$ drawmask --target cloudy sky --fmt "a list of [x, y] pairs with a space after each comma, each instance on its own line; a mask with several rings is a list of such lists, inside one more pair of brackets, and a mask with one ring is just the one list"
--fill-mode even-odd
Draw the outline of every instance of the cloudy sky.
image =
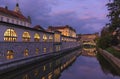
[[69, 25], [74, 28], [76, 29], [77, 33], [90, 33], [99, 32], [104, 25], [108, 22], [108, 18], [105, 16], [108, 14], [107, 7], [104, 5], [109, 1], [107, 0], [18, 0], [0, 0], [0, 6], [5, 7], [3, 6], [8, 5], [9, 9], [12, 10], [16, 7], [15, 6], [16, 2], [19, 2], [20, 10], [21, 8], [22, 13], [26, 16], [30, 15], [32, 19], [32, 25], [34, 26], [39, 24], [40, 25], [45, 28], [52, 25], [52, 26]]

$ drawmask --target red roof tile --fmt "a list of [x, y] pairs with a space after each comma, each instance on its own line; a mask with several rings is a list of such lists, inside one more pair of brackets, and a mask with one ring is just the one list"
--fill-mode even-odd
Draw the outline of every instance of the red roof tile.
[[45, 32], [45, 29], [39, 25], [37, 25], [32, 28], [39, 30], [44, 30]]
[[23, 15], [19, 13], [6, 9], [2, 7], [0, 7], [0, 12], [14, 17], [18, 18], [22, 20], [30, 22], [29, 21], [24, 15]]

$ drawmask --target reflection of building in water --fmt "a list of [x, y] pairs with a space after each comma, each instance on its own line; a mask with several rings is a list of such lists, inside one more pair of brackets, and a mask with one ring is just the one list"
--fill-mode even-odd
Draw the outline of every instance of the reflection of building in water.
[[33, 65], [23, 69], [18, 70], [16, 71], [18, 72], [14, 71], [7, 76], [5, 74], [4, 79], [12, 79], [10, 78], [14, 79], [12, 78], [17, 79], [58, 79], [62, 71], [67, 68], [71, 63], [72, 65], [72, 63], [76, 58], [76, 57], [78, 54], [77, 50], [76, 52], [74, 52], [76, 51], [72, 52], [66, 55], [62, 56], [58, 59], [58, 57], [45, 61], [35, 65]]
[[83, 48], [82, 53], [82, 55], [91, 56], [96, 56], [97, 50], [96, 52], [96, 48]]
[[96, 39], [98, 38], [99, 34], [100, 33], [96, 33], [92, 34], [77, 34], [78, 41], [83, 44], [87, 44], [96, 45]]

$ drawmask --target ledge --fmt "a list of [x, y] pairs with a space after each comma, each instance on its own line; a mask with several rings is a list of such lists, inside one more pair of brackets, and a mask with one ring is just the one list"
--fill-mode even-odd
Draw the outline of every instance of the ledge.
[[80, 46], [76, 46], [78, 47], [70, 48], [56, 52], [46, 54], [35, 56], [27, 57], [29, 58], [24, 58], [12, 61], [1, 63], [0, 64], [0, 74], [3, 74], [16, 69], [27, 66], [31, 64], [34, 64], [41, 61], [41, 62], [47, 60], [51, 58], [56, 57], [63, 56], [61, 55], [67, 54], [71, 51], [73, 51], [80, 48]]
[[111, 63], [111, 64], [116, 70], [120, 75], [120, 59], [119, 59], [111, 54], [105, 50], [102, 50], [100, 47], [98, 50], [101, 55], [110, 63]]

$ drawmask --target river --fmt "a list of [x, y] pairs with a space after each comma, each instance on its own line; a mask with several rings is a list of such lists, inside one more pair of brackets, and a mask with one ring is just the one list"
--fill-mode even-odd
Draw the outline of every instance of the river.
[[[105, 67], [103, 71], [102, 67], [104, 66], [101, 66], [101, 65], [96, 57], [89, 57], [83, 56], [79, 56], [76, 61], [72, 64], [72, 66], [67, 69], [63, 72], [62, 73], [60, 79], [120, 79], [120, 76], [117, 76], [117, 74], [113, 69], [114, 72], [113, 73], [110, 71], [113, 71], [109, 69], [111, 69], [110, 66], [109, 68], [110, 64], [107, 64], [109, 62], [106, 62], [107, 67], [108, 66], [108, 69], [106, 68], [105, 70]], [[102, 64], [104, 64], [103, 62]]]
[[120, 79], [120, 75], [117, 73], [116, 72], [112, 66], [100, 55], [95, 53], [95, 54], [90, 53], [90, 51], [88, 54], [84, 54], [87, 53], [83, 51], [83, 54], [79, 55], [77, 54], [81, 52], [81, 50], [77, 50], [67, 54], [63, 55], [53, 58], [50, 59], [45, 61], [30, 65], [26, 67], [20, 68], [16, 70], [0, 75], [0, 79]]

